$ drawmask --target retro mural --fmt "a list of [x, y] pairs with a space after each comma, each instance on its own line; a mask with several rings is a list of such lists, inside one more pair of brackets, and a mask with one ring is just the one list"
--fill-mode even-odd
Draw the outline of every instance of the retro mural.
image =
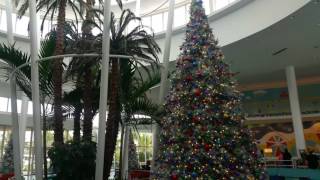
[[[276, 124], [267, 125], [264, 127], [252, 127], [252, 129], [255, 133], [258, 144], [258, 146], [261, 150], [266, 149], [272, 149], [272, 155], [277, 156], [282, 150], [283, 152], [286, 147], [290, 152], [291, 154], [295, 156], [296, 155], [295, 138], [294, 134], [292, 130], [292, 124], [290, 123], [284, 123], [286, 124], [282, 124], [282, 128], [280, 129], [283, 129], [287, 128], [287, 131], [278, 131], [279, 129], [275, 128], [275, 126], [279, 126], [279, 124], [275, 125]], [[307, 148], [314, 151], [319, 153], [320, 151], [320, 123], [314, 123], [313, 125], [306, 129], [304, 129], [304, 134], [306, 141]], [[309, 122], [305, 123], [304, 124], [304, 125], [309, 124], [311, 123]], [[270, 131], [270, 129], [274, 129], [274, 131]], [[290, 132], [288, 132], [289, 129]]]
[[[272, 155], [277, 156], [279, 152], [284, 150], [286, 147], [290, 151], [292, 155], [296, 155], [295, 139], [293, 127], [291, 120], [284, 121], [283, 116], [290, 115], [290, 106], [287, 88], [278, 88], [276, 89], [272, 89], [243, 92], [243, 109], [247, 117], [256, 117], [257, 122], [248, 126], [255, 132], [256, 139], [259, 145], [260, 149], [272, 149]], [[320, 153], [320, 100], [320, 85], [306, 85], [298, 87], [301, 110], [303, 115], [315, 115], [312, 118], [304, 119], [303, 125], [307, 148], [308, 148]], [[263, 119], [265, 117], [279, 117], [279, 119], [275, 118], [271, 122], [265, 123], [259, 123], [259, 118]]]

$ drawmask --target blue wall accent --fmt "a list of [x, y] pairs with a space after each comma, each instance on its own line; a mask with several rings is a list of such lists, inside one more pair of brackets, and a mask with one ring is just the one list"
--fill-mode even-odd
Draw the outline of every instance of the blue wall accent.
[[276, 179], [275, 175], [276, 176], [281, 176], [286, 178], [287, 179], [296, 179], [298, 180], [300, 178], [308, 178], [311, 180], [320, 180], [320, 169], [314, 169], [316, 170], [310, 169], [304, 169], [286, 168], [268, 168], [267, 170], [268, 174], [271, 178], [271, 180], [273, 176]]

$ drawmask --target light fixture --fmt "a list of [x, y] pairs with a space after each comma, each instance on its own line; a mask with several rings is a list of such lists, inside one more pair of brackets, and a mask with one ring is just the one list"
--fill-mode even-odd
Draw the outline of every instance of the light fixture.
[[281, 53], [282, 53], [288, 49], [289, 48], [283, 48], [279, 50], [274, 52], [275, 53], [272, 53], [273, 56], [277, 55]]

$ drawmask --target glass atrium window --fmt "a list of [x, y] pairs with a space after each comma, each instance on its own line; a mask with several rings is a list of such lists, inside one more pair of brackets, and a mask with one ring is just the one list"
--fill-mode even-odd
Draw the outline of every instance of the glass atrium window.
[[163, 26], [161, 25], [163, 25], [162, 20], [162, 14], [155, 14], [157, 15], [153, 15], [152, 18], [152, 27], [155, 33], [159, 32], [163, 30]]
[[151, 27], [151, 17], [143, 17], [142, 20], [142, 24], [145, 26]]
[[176, 9], [175, 8], [174, 17], [174, 27], [178, 27], [184, 25], [186, 23], [185, 14], [185, 7], [183, 6], [181, 7], [180, 7]]
[[[22, 101], [21, 100], [17, 100], [17, 107], [18, 113], [21, 113], [21, 103]], [[9, 99], [8, 106], [8, 111], [6, 112], [11, 112], [11, 99]]]
[[33, 114], [33, 105], [32, 101], [29, 101], [28, 104], [28, 109], [27, 114]]
[[148, 160], [149, 162], [152, 158], [152, 150], [153, 152], [152, 143], [152, 133], [144, 132], [135, 133], [137, 132], [133, 133], [134, 139], [134, 141], [136, 145], [139, 161], [139, 164], [142, 165], [146, 165], [147, 163]]
[[203, 0], [203, 6], [205, 9], [206, 14], [210, 14], [210, 2], [209, 1], [211, 0]]
[[2, 10], [1, 10], [0, 13], [0, 30], [6, 31], [7, 29], [6, 13], [6, 11]]
[[5, 112], [7, 112], [8, 102], [8, 98], [2, 97], [0, 97], [0, 111]]
[[228, 5], [230, 0], [216, 0], [216, 10], [218, 10]]
[[16, 20], [15, 33], [21, 35], [28, 36], [28, 31], [29, 17], [25, 16], [24, 15], [21, 19], [17, 18]]
[[167, 24], [168, 16], [168, 12], [164, 12], [163, 15], [163, 25], [164, 29], [167, 29]]

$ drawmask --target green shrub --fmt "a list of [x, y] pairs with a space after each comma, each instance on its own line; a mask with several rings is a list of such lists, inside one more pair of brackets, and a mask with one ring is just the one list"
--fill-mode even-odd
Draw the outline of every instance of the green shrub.
[[49, 150], [48, 154], [50, 159], [51, 159], [53, 172], [57, 175], [57, 179], [62, 180], [68, 180], [72, 179], [81, 180], [94, 180], [95, 170], [96, 148], [96, 142], [84, 142], [76, 143], [71, 141], [62, 145], [55, 145]]

